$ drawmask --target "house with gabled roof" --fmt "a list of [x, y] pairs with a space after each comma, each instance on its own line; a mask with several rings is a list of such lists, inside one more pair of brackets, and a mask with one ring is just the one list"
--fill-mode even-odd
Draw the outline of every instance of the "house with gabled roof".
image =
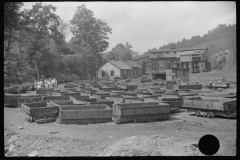
[[133, 61], [127, 60], [125, 60], [117, 61], [110, 60], [108, 61], [98, 69], [97, 73], [97, 77], [101, 79], [102, 78], [107, 78], [107, 77], [111, 79], [112, 78], [118, 77], [122, 79], [133, 78], [137, 78], [142, 76], [142, 66]]

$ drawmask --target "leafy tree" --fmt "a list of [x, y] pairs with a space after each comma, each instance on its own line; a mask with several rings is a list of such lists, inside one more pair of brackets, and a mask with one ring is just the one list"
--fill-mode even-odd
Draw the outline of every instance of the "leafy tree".
[[70, 26], [70, 24], [69, 23], [62, 20], [60, 20], [59, 23], [58, 29], [60, 33], [64, 36], [65, 39], [68, 34], [68, 29]]
[[108, 60], [117, 60], [115, 61], [122, 60], [132, 60], [132, 55], [133, 51], [130, 49], [132, 48], [131, 43], [130, 45], [127, 41], [126, 45], [124, 45], [121, 43], [117, 44], [113, 49], [112, 47], [112, 50], [106, 53], [105, 54], [105, 59]]
[[27, 62], [26, 57], [27, 59], [26, 55], [20, 54], [8, 53], [7, 55], [5, 52], [4, 57], [4, 83], [8, 84], [10, 83], [14, 83], [14, 84], [18, 83], [22, 83], [23, 82], [25, 78], [32, 74], [34, 71]]
[[132, 46], [129, 42], [126, 42], [126, 45], [125, 45], [128, 50], [131, 50]]
[[18, 25], [20, 17], [21, 16], [20, 9], [23, 4], [22, 2], [5, 2], [4, 7], [4, 39], [8, 39], [8, 41], [7, 46], [5, 50], [8, 52], [10, 48], [11, 42], [11, 37], [13, 33], [14, 30], [17, 30], [19, 25]]
[[[37, 63], [39, 63], [43, 59], [48, 59], [50, 60], [43, 62], [41, 62], [41, 66], [44, 67], [50, 65], [50, 67], [52, 62], [53, 61], [48, 58], [53, 57], [49, 53], [51, 41], [52, 38], [54, 40], [56, 49], [59, 50], [60, 47], [63, 41], [64, 41], [63, 36], [58, 30], [59, 22], [60, 18], [54, 13], [56, 9], [57, 8], [51, 5], [44, 5], [43, 7], [42, 3], [36, 3], [33, 7], [32, 9], [26, 10], [25, 10], [23, 18], [24, 24], [25, 24], [24, 29], [27, 33], [26, 36], [28, 40], [26, 43], [28, 44], [28, 48], [27, 50], [29, 63], [33, 65], [35, 65], [35, 67], [37, 71], [38, 72]], [[39, 80], [39, 72], [38, 74], [37, 72], [38, 78]], [[35, 61], [38, 60], [38, 62]], [[45, 70], [47, 69], [42, 69]]]
[[72, 39], [72, 44], [74, 44], [76, 49], [81, 54], [85, 60], [87, 74], [89, 79], [91, 79], [90, 72], [94, 72], [93, 74], [95, 75], [95, 71], [93, 71], [90, 67], [90, 59], [98, 64], [98, 59], [91, 59], [97, 57], [94, 55], [97, 55], [105, 51], [108, 47], [109, 43], [107, 41], [109, 32], [111, 35], [111, 29], [106, 22], [105, 22], [100, 19], [95, 18], [93, 13], [91, 10], [87, 9], [85, 5], [80, 5], [75, 12], [74, 16], [70, 22], [71, 26], [72, 24], [71, 31], [74, 36]]
[[20, 8], [24, 4], [20, 2], [6, 2], [4, 5], [4, 83], [8, 84], [15, 83], [19, 83], [23, 82], [25, 78], [33, 73], [33, 71], [27, 61], [27, 56], [25, 55], [19, 55], [18, 53], [18, 49], [16, 43], [15, 43], [18, 37], [18, 32], [20, 29], [21, 25], [21, 20], [22, 12], [20, 12]]
[[171, 49], [176, 49], [176, 45], [174, 44], [172, 44], [170, 48]]

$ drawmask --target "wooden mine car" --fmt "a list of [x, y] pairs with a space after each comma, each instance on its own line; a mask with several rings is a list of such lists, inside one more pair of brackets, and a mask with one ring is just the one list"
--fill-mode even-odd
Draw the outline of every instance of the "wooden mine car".
[[138, 94], [145, 95], [151, 95], [153, 94], [149, 92], [151, 91], [131, 91], [126, 93], [130, 93], [137, 94], [136, 97]]
[[204, 116], [210, 118], [214, 118], [215, 116], [216, 115], [226, 117], [236, 117], [236, 99], [232, 99], [212, 97], [207, 97], [199, 96], [201, 97], [196, 97], [186, 98], [184, 101], [184, 105], [188, 113], [189, 112], [195, 112], [195, 115], [199, 117], [203, 115]]
[[124, 103], [124, 98], [120, 97], [107, 97], [104, 99], [114, 101], [114, 103]]
[[118, 84], [117, 87], [121, 88], [121, 90], [135, 91], [136, 90], [138, 86], [136, 85], [120, 84]]
[[158, 99], [159, 95], [158, 96], [156, 95], [147, 95], [137, 94], [137, 97], [141, 98], [145, 98]]
[[12, 86], [10, 87], [4, 87], [4, 92], [7, 93], [13, 93], [18, 91], [18, 86]]
[[182, 109], [183, 103], [183, 98], [181, 97], [161, 97], [157, 98], [160, 99], [162, 103], [166, 103], [170, 105], [171, 112], [172, 111], [179, 111], [180, 109], [181, 107]]
[[125, 99], [125, 103], [141, 103], [145, 101], [142, 99]]
[[157, 90], [151, 89], [150, 93], [151, 92], [152, 93], [163, 94], [167, 91], [166, 90], [156, 89]]
[[158, 99], [148, 98], [143, 98], [144, 100], [144, 102], [156, 102], [169, 104], [170, 110], [172, 112], [181, 110], [179, 109], [182, 108], [183, 104], [183, 98], [181, 97], [158, 97]]
[[13, 107], [17, 107], [18, 105], [18, 99], [21, 98], [21, 95], [7, 94], [5, 94], [4, 97], [4, 106]]
[[34, 103], [24, 103], [22, 107], [22, 109], [26, 114], [27, 115], [26, 119], [31, 122], [38, 121], [42, 121], [46, 122], [50, 120], [53, 121], [55, 121], [59, 113], [59, 107], [56, 105], [52, 103], [46, 102], [36, 102]]
[[138, 92], [147, 91], [149, 90], [146, 88], [139, 88], [134, 91]]
[[190, 84], [186, 85], [178, 85], [178, 88], [181, 89], [196, 89], [201, 90], [203, 88], [202, 84]]
[[104, 99], [112, 101], [116, 104], [117, 103], [126, 103], [127, 98], [128, 99], [135, 100], [139, 100], [140, 98], [139, 97], [131, 96], [124, 96], [120, 97], [107, 97]]
[[59, 100], [66, 100], [65, 96], [43, 96], [43, 100], [46, 101], [51, 101], [56, 100], [54, 101]]
[[64, 92], [66, 93], [61, 93], [61, 96], [63, 96], [65, 100], [69, 100], [70, 98], [70, 96], [79, 96], [82, 94], [79, 92]]
[[100, 90], [107, 92], [112, 92], [110, 91], [114, 89], [111, 87], [102, 87]]
[[145, 102], [143, 103], [133, 103], [117, 104], [113, 104], [113, 114], [112, 118], [118, 125], [118, 123], [131, 122], [139, 123], [146, 122], [154, 122], [159, 119], [165, 119], [169, 118], [170, 108], [169, 109], [169, 104], [154, 102]]
[[57, 105], [84, 105], [87, 103], [76, 100], [62, 100], [60, 101], [50, 101], [50, 103], [53, 103]]
[[42, 96], [49, 96], [53, 95], [54, 88], [40, 88], [36, 90], [36, 94], [38, 94]]
[[85, 96], [81, 95], [81, 96], [72, 95], [72, 97], [71, 95], [69, 99], [71, 100], [75, 100], [84, 101], [86, 99], [97, 99], [93, 97], [86, 95], [88, 96], [84, 95]]
[[229, 88], [230, 87], [230, 83], [228, 82], [222, 82], [220, 83], [212, 83], [212, 88], [216, 89], [217, 88]]
[[112, 121], [112, 109], [110, 108], [105, 104], [95, 104], [91, 105], [60, 105], [59, 108], [60, 108], [59, 115], [57, 119], [57, 122], [61, 124], [79, 124], [77, 125], [86, 124], [93, 124]]
[[54, 90], [52, 94], [54, 96], [60, 96], [65, 93], [68, 93], [70, 91], [63, 90], [59, 91], [61, 90]]
[[102, 93], [98, 93], [100, 92], [94, 94], [91, 96], [101, 99], [105, 99], [105, 97], [120, 97], [120, 95], [116, 93], [107, 93], [109, 92]]
[[179, 93], [179, 97], [186, 97], [191, 96], [195, 96], [200, 95], [198, 93], [194, 93], [188, 92], [190, 93]]
[[78, 85], [70, 84], [72, 85], [68, 84], [65, 84], [64, 86], [65, 90], [67, 88], [73, 88], [78, 87]]
[[114, 102], [114, 101], [102, 99], [97, 99], [99, 98], [95, 99], [87, 99], [82, 101], [82, 102], [86, 102], [87, 105], [96, 104], [105, 104], [109, 106], [111, 109], [112, 107], [112, 106]]
[[230, 86], [230, 82], [227, 82], [225, 78], [221, 79], [215, 79], [211, 81], [207, 87], [211, 89], [225, 88], [229, 88]]
[[21, 98], [18, 98], [18, 106], [19, 106], [23, 103], [38, 102], [44, 99], [43, 98], [43, 97], [39, 95], [28, 95], [24, 96], [21, 96]]
[[79, 90], [76, 88], [64, 88], [65, 90], [71, 92], [69, 91], [74, 92]]

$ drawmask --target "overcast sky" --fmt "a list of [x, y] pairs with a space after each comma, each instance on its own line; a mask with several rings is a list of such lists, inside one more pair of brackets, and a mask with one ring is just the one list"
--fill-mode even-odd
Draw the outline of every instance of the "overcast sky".
[[[193, 2], [185, 1], [187, 2], [158, 2], [154, 1], [152, 2], [43, 2], [43, 4], [51, 4], [57, 8], [55, 13], [62, 19], [69, 22], [72, 18], [77, 7], [82, 4], [86, 4], [87, 8], [93, 11], [95, 17], [106, 21], [112, 30], [112, 34], [109, 35], [109, 46], [108, 50], [110, 50], [119, 43], [124, 43], [128, 42], [133, 46], [133, 50], [138, 52], [141, 54], [154, 47], [158, 48], [163, 45], [169, 42], [175, 42], [180, 41], [184, 38], [189, 39], [193, 36], [203, 35], [219, 24], [227, 23], [225, 24], [236, 24], [236, 6], [235, 2]], [[24, 8], [31, 8], [37, 2], [24, 2]], [[73, 36], [70, 32], [66, 39], [67, 41]]]

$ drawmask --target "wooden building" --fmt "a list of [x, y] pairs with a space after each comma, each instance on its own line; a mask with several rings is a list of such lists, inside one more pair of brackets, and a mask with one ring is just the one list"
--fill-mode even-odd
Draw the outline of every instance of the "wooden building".
[[142, 69], [143, 67], [135, 62], [133, 61], [127, 60], [123, 60], [121, 61], [133, 69], [131, 71], [131, 76], [129, 77], [133, 78], [137, 78], [142, 76]]
[[138, 65], [136, 62], [127, 60], [119, 61], [114, 61], [110, 60], [107, 62], [98, 69], [97, 73], [97, 77], [101, 79], [102, 78], [113, 78], [118, 77], [122, 79], [133, 78], [137, 78], [142, 76], [142, 66]]
[[208, 50], [208, 48], [204, 48], [192, 49], [186, 48], [188, 49], [176, 49], [153, 51], [149, 52], [149, 54], [145, 56], [135, 59], [135, 61], [143, 66], [144, 73], [148, 73], [153, 74], [155, 78], [159, 78], [164, 79], [163, 77], [166, 77], [166, 68], [168, 63], [179, 62], [181, 63], [181, 68], [185, 68], [189, 69], [189, 72], [192, 73], [206, 72], [211, 70], [211, 65], [207, 58]]
[[179, 62], [175, 62], [171, 63], [168, 63], [166, 69], [166, 81], [167, 89], [173, 89], [173, 86], [178, 84], [178, 82], [179, 80], [184, 81], [189, 81], [189, 69], [187, 68], [183, 68], [181, 67], [181, 63]]
[[180, 79], [180, 80], [189, 81], [189, 69], [185, 68], [182, 68], [180, 63], [169, 63], [166, 69], [166, 81], [176, 81]]

